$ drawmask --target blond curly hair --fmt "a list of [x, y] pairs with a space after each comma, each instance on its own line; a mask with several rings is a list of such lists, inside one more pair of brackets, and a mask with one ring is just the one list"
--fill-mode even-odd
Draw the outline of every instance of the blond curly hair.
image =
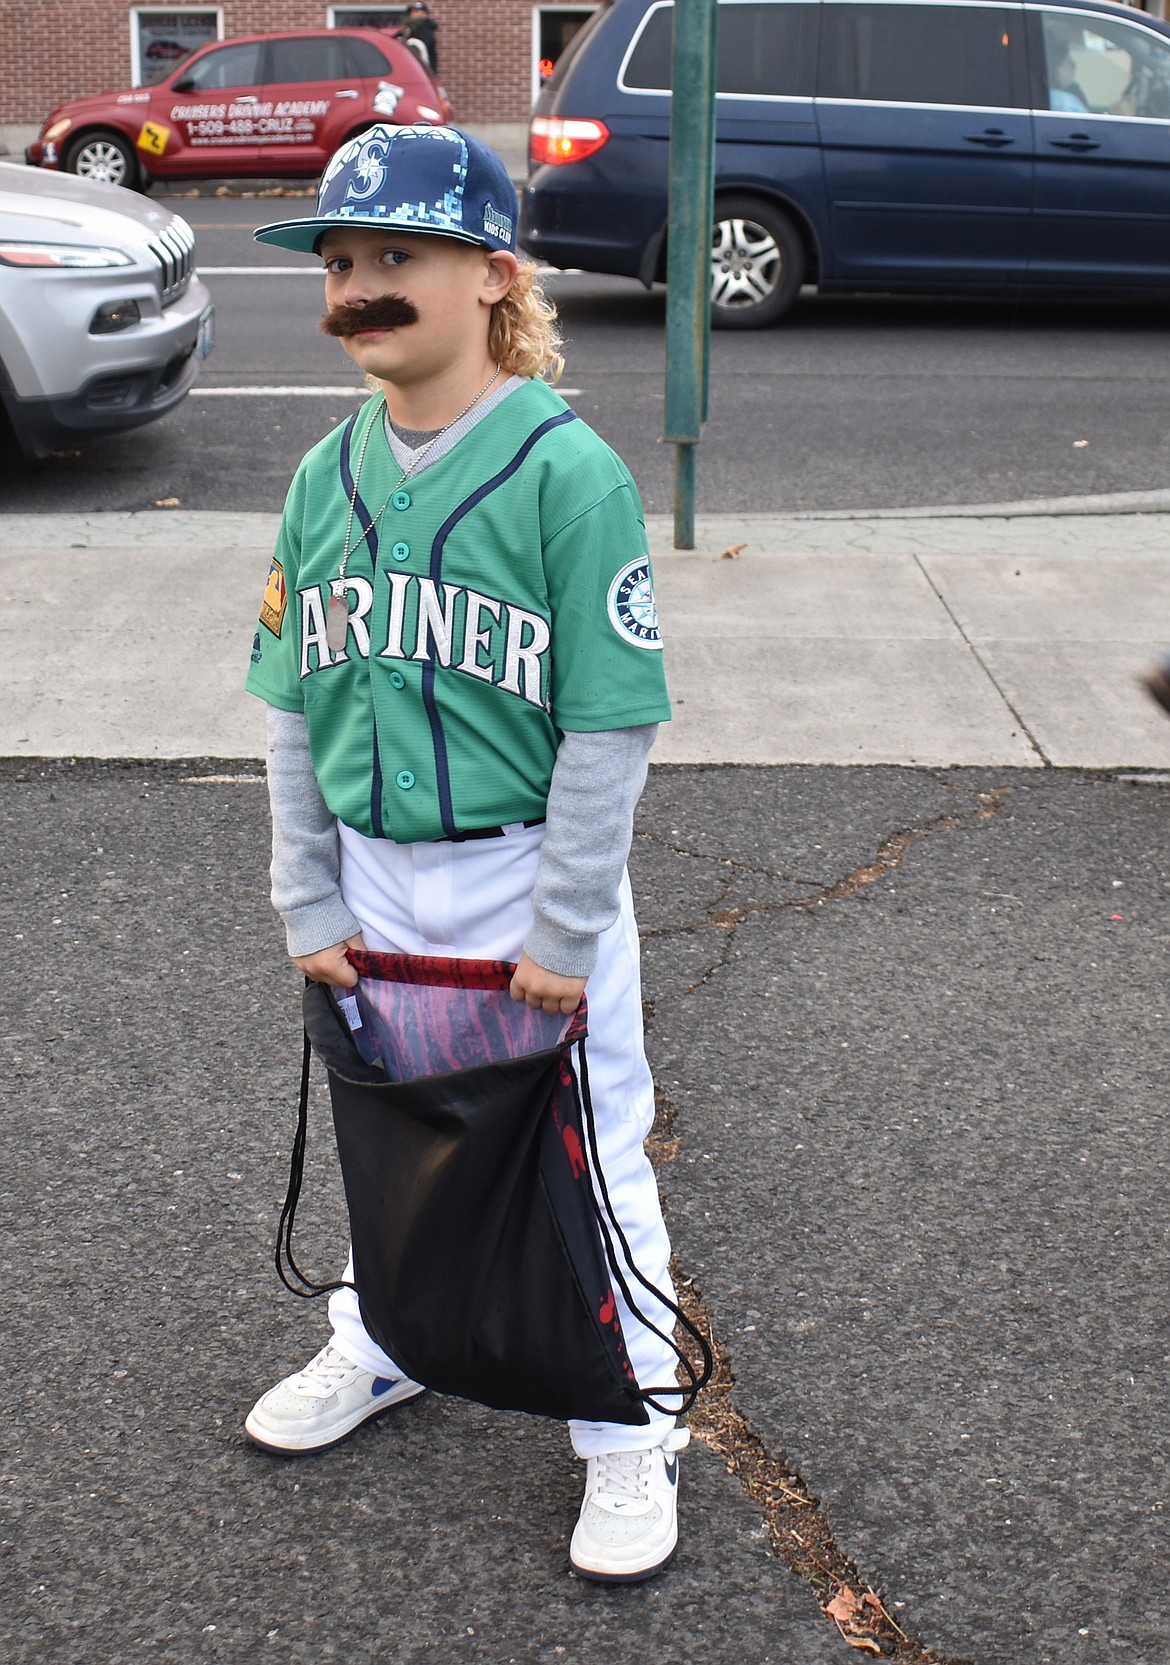
[[539, 378], [555, 386], [563, 371], [564, 359], [560, 352], [561, 338], [555, 305], [547, 298], [536, 278], [536, 265], [530, 260], [522, 257], [513, 283], [506, 296], [492, 306], [488, 338], [489, 353], [505, 373]]

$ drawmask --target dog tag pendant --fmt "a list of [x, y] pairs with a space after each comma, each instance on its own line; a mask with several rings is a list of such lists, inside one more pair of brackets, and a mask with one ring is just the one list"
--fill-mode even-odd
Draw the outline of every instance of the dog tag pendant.
[[349, 612], [346, 594], [331, 593], [327, 609], [326, 636], [328, 646], [332, 654], [341, 653], [345, 648], [348, 630]]

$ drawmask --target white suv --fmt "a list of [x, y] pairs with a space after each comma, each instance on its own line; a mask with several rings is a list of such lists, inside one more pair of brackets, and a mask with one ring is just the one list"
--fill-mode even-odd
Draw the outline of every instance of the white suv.
[[182, 218], [129, 191], [0, 163], [0, 404], [23, 455], [36, 458], [90, 436], [140, 425], [166, 413], [184, 398], [212, 341], [212, 312], [207, 291], [194, 270], [194, 234]]

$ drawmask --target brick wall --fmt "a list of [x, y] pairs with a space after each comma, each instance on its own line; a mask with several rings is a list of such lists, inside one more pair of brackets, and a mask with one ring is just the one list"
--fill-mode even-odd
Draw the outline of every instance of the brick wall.
[[[54, 104], [82, 95], [120, 90], [131, 85], [130, 8], [113, 0], [0, 0], [0, 123], [39, 123]], [[432, 14], [439, 27], [440, 76], [459, 120], [470, 122], [525, 121], [530, 107], [533, 9], [531, 0], [432, 0]], [[224, 36], [326, 25], [328, 0], [224, 0], [223, 17]]]

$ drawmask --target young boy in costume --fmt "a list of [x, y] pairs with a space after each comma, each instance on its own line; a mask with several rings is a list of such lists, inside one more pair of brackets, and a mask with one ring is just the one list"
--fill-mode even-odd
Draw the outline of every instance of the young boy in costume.
[[[346, 948], [514, 961], [513, 997], [550, 1012], [572, 1012], [588, 986], [590, 1078], [603, 1174], [639, 1271], [669, 1299], [668, 1240], [644, 1143], [653, 1115], [653, 1091], [642, 1043], [638, 942], [625, 863], [656, 725], [669, 717], [644, 525], [635, 486], [622, 462], [547, 385], [561, 370], [552, 310], [513, 251], [517, 198], [502, 162], [482, 144], [450, 128], [375, 127], [341, 148], [324, 173], [314, 216], [261, 228], [258, 239], [321, 255], [325, 269], [326, 329], [378, 389], [343, 430], [331, 432], [302, 462], [289, 493], [253, 649], [248, 688], [268, 704], [268, 769], [273, 819], [273, 896], [295, 964], [317, 982], [355, 984]], [[570, 1423], [574, 1451], [587, 1462], [586, 1489], [569, 1556], [578, 1573], [599, 1580], [646, 1579], [665, 1565], [676, 1545], [677, 1454], [688, 1440], [673, 1416], [651, 1408], [649, 1424]], [[331, 1340], [315, 1359], [259, 1398], [245, 1425], [256, 1444], [286, 1455], [320, 1450], [420, 1391], [364, 1331], [355, 1294], [343, 1289], [330, 1299]], [[643, 1388], [674, 1380], [675, 1355], [618, 1297], [628, 1356]], [[645, 1316], [667, 1335], [674, 1315], [648, 1295]]]

